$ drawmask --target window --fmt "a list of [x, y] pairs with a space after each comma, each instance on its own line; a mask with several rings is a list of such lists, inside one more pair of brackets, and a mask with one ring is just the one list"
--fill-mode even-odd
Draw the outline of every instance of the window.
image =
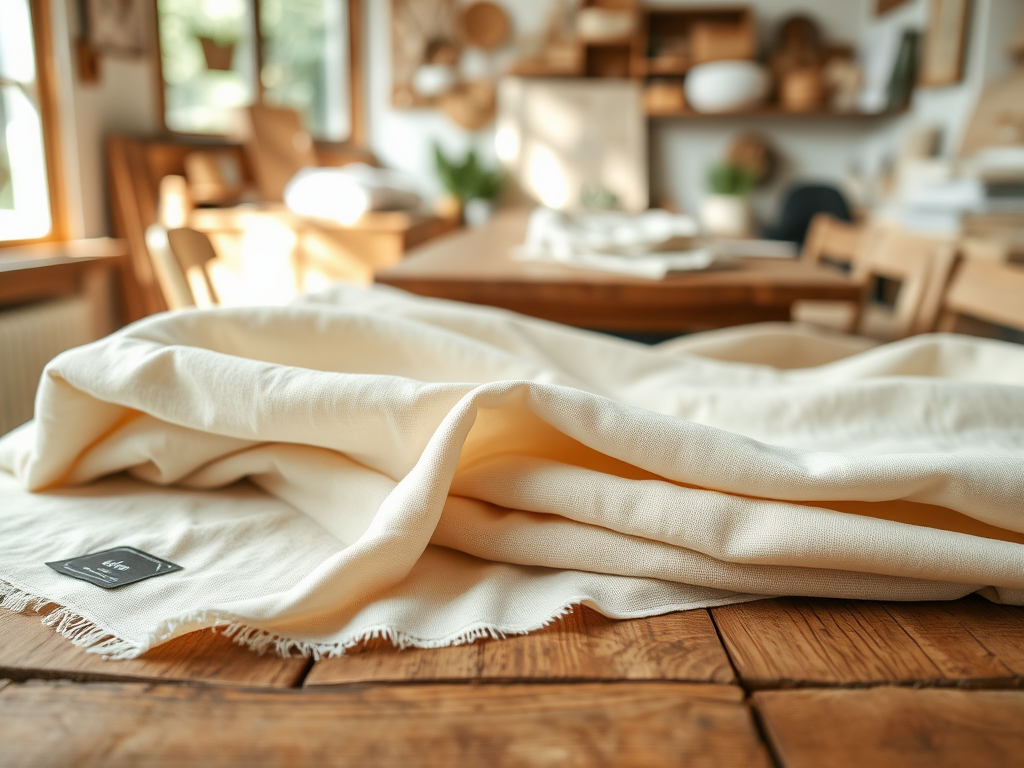
[[235, 109], [255, 102], [296, 108], [302, 115], [307, 128], [317, 139], [339, 142], [348, 140], [352, 134], [350, 30], [350, 3], [345, 0], [157, 0], [163, 83], [165, 124], [170, 130], [186, 133], [222, 134], [230, 131]]
[[48, 157], [44, 128], [48, 102], [46, 97], [49, 82], [39, 74], [49, 64], [37, 49], [40, 43], [46, 44], [47, 38], [43, 34], [45, 3], [26, 0], [0, 0], [0, 242], [42, 239], [55, 233], [53, 209], [50, 196], [51, 178], [55, 163]]

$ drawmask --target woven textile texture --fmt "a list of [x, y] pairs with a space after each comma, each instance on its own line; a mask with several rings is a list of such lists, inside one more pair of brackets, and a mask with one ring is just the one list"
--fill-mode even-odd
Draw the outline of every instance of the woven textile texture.
[[[952, 599], [978, 590], [991, 599], [1024, 604], [1024, 347], [959, 336], [924, 336], [882, 346], [780, 326], [731, 329], [649, 347], [484, 308], [412, 297], [390, 289], [340, 288], [286, 307], [192, 310], [155, 316], [54, 359], [42, 376], [34, 421], [0, 440], [0, 586], [5, 606], [16, 610], [56, 603], [46, 620], [76, 643], [115, 657], [130, 657], [184, 632], [215, 625], [254, 648], [332, 655], [371, 635], [425, 648], [538, 628], [580, 602], [613, 617], [631, 617], [783, 594], [902, 600]], [[55, 573], [43, 563], [127, 544], [184, 566], [182, 571], [108, 591]]]

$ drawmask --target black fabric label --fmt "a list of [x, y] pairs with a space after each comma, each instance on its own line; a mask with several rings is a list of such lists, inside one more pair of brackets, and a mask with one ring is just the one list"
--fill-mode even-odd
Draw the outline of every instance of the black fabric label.
[[70, 559], [44, 563], [59, 573], [94, 584], [106, 589], [111, 589], [150, 578], [182, 570], [181, 566], [131, 547], [123, 546]]

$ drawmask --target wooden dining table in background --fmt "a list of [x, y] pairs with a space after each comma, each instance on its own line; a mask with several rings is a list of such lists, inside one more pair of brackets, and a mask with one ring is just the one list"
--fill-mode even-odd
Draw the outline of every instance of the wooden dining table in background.
[[376, 281], [421, 295], [492, 306], [578, 327], [611, 332], [672, 335], [763, 321], [788, 321], [793, 303], [802, 300], [860, 302], [864, 288], [839, 271], [804, 263], [794, 258], [743, 258], [731, 266], [691, 272], [671, 273], [663, 280], [652, 280], [611, 273], [577, 269], [550, 262], [516, 259], [513, 250], [524, 241], [529, 211], [516, 209], [500, 212], [483, 227], [458, 231], [411, 250], [399, 264], [376, 274]]

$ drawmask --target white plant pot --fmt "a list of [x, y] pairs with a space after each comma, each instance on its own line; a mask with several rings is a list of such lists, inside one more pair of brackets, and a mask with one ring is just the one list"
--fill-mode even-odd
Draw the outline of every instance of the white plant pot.
[[467, 200], [464, 206], [463, 214], [466, 225], [472, 228], [480, 227], [487, 223], [492, 217], [494, 212], [494, 205], [493, 201], [477, 198]]
[[713, 194], [706, 197], [701, 203], [701, 220], [704, 228], [708, 234], [721, 237], [745, 237], [750, 235], [752, 231], [752, 214], [749, 199], [745, 196]]

